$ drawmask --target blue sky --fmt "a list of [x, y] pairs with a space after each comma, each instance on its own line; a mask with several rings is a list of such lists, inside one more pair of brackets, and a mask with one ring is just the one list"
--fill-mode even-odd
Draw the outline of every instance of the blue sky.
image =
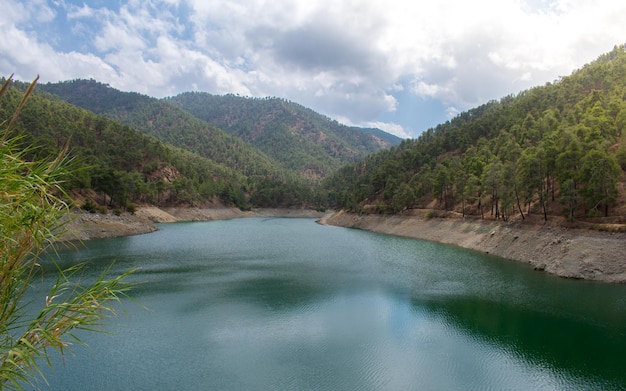
[[565, 76], [626, 40], [626, 2], [602, 0], [477, 0], [473, 1], [339, 0], [274, 1], [260, 0], [115, 0], [0, 0], [0, 76], [15, 73], [16, 79], [28, 81], [40, 74], [42, 83], [90, 77], [124, 91], [135, 91], [159, 98], [193, 90], [219, 94], [232, 93], [254, 97], [275, 96], [295, 101], [348, 125], [378, 127], [402, 137], [417, 137], [421, 132], [475, 106]]

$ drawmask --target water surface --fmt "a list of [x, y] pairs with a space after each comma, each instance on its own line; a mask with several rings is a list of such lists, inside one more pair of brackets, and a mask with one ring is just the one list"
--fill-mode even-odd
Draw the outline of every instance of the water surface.
[[263, 390], [290, 389], [339, 390], [426, 390], [626, 389], [626, 286], [567, 280], [534, 271], [525, 265], [454, 247], [343, 228], [316, 225], [312, 219], [257, 219], [167, 224], [157, 233], [132, 237], [90, 241], [79, 251], [61, 251], [63, 265], [89, 260], [87, 279], [115, 260], [114, 272], [138, 268], [132, 279], [142, 283], [132, 294], [143, 306], [127, 301], [123, 306], [126, 314], [112, 320], [107, 330], [116, 334], [83, 335], [89, 347], [76, 346], [64, 362], [55, 359], [55, 369], [46, 371], [51, 390], [164, 390], [168, 389]]

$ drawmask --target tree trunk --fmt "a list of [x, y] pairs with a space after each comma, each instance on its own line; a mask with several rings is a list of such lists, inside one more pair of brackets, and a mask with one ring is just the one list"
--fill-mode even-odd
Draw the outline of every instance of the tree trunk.
[[495, 197], [494, 195], [495, 207], [495, 215], [496, 219], [498, 219], [500, 215], [499, 206], [499, 200], [496, 193]]
[[463, 197], [462, 202], [462, 216], [464, 219], [465, 215], [465, 197]]
[[523, 221], [525, 219], [524, 214], [522, 210], [518, 194], [517, 189], [515, 189], [515, 195], [519, 212], [520, 212]]

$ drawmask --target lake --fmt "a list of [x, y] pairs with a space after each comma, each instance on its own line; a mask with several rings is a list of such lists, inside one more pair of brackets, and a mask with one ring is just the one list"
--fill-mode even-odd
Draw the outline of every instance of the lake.
[[[115, 260], [114, 274], [136, 267], [132, 280], [141, 283], [132, 293], [134, 301], [124, 300], [120, 316], [109, 320], [108, 334], [80, 334], [89, 346], [74, 346], [70, 355], [52, 360], [56, 368], [44, 370], [50, 384], [38, 383], [40, 389], [65, 390], [426, 390], [557, 390], [626, 389], [626, 286], [563, 279], [532, 270], [530, 266], [451, 246], [343, 228], [318, 225], [311, 219], [250, 218], [225, 221], [163, 224], [157, 233], [131, 237], [89, 241], [79, 250], [61, 250], [62, 266], [89, 260], [84, 279], [92, 278]], [[31, 295], [42, 295], [37, 285]]]

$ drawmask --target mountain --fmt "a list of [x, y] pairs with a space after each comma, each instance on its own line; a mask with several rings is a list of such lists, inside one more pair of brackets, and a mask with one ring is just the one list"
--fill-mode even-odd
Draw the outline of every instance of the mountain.
[[[252, 176], [314, 183], [337, 169], [345, 162], [355, 161], [372, 152], [388, 147], [399, 139], [379, 131], [345, 127], [322, 117], [307, 109], [278, 100], [271, 100], [272, 103], [281, 102], [290, 108], [297, 107], [299, 112], [307, 113], [298, 117], [277, 115], [276, 106], [256, 106], [255, 112], [238, 109], [237, 122], [253, 124], [262, 121], [264, 128], [256, 137], [249, 138], [237, 133], [226, 132], [203, 118], [197, 118], [199, 111], [189, 112], [190, 109], [174, 98], [160, 100], [132, 92], [122, 92], [94, 80], [75, 80], [66, 82], [42, 84], [41, 89], [58, 96], [67, 101], [135, 128], [144, 133], [152, 135], [167, 143], [190, 150]], [[306, 129], [309, 138], [294, 135], [292, 123], [294, 118], [299, 124], [297, 129]], [[253, 100], [240, 100], [238, 104], [248, 107]], [[190, 93], [189, 96], [205, 97], [211, 95]], [[319, 127], [323, 121], [325, 127]]]
[[[99, 193], [96, 199], [102, 207], [129, 208], [135, 203], [147, 203], [159, 205], [184, 204], [202, 204], [218, 197], [228, 204], [243, 207], [247, 206], [246, 184], [248, 180], [244, 174], [212, 160], [164, 143], [153, 137], [145, 135], [129, 127], [52, 97], [39, 93], [30, 96], [13, 127], [11, 137], [19, 137], [25, 149], [24, 157], [37, 160], [54, 158], [67, 144], [69, 148], [67, 155], [74, 172], [67, 179], [67, 190], [76, 190], [82, 195], [94, 191]], [[28, 85], [16, 81], [0, 99], [0, 123], [11, 117], [19, 103]]]
[[282, 163], [287, 167], [308, 176], [319, 178], [324, 177], [346, 163], [357, 161], [372, 153], [399, 144], [401, 139], [377, 129], [365, 129], [345, 126], [298, 104], [280, 98], [251, 98], [236, 96], [231, 94], [221, 96], [198, 92], [186, 92], [166, 100], [177, 105], [195, 116], [212, 124], [244, 140]]
[[106, 117], [155, 137], [164, 142], [196, 153], [249, 176], [269, 177], [285, 179], [289, 174], [277, 162], [257, 149], [218, 128], [196, 118], [187, 112], [166, 102], [144, 95], [132, 92], [122, 92], [94, 80], [75, 80], [59, 83], [49, 83], [39, 86], [39, 89], [55, 95], [70, 103]]
[[198, 118], [170, 103], [133, 92], [122, 92], [94, 80], [75, 80], [61, 83], [50, 83], [40, 86], [40, 90], [138, 130], [142, 133], [156, 137], [163, 142], [197, 154], [242, 175], [245, 179], [240, 185], [246, 197], [246, 205], [258, 207], [284, 207], [297, 206], [322, 207], [325, 198], [317, 193], [318, 187], [314, 181], [284, 167], [281, 163], [240, 139]]
[[369, 156], [363, 161], [346, 166], [325, 180], [324, 184], [334, 204], [340, 207], [365, 212], [398, 213], [415, 208], [424, 208], [467, 216], [488, 217], [505, 220], [538, 216], [545, 220], [552, 216], [563, 216], [570, 221], [602, 217], [604, 222], [623, 223], [626, 218], [626, 179], [623, 171], [626, 167], [626, 49], [621, 45], [566, 77], [474, 108], [447, 122], [425, 132], [417, 139], [403, 141], [399, 146]]

